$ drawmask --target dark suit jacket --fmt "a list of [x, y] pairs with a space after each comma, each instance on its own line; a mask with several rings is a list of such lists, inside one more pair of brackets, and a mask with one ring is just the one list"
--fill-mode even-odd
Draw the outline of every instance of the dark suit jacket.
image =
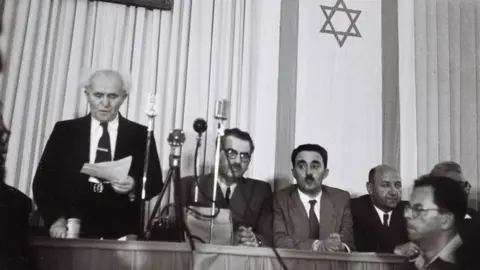
[[353, 218], [353, 225], [355, 244], [358, 252], [374, 252], [393, 253], [395, 246], [406, 243], [409, 241], [406, 228], [406, 221], [404, 217], [404, 206], [408, 203], [402, 200], [392, 213], [389, 227], [385, 228], [382, 224], [377, 212], [372, 203], [370, 195], [364, 195], [362, 196], [351, 200], [351, 210]]
[[[315, 240], [316, 239], [309, 239], [309, 222], [307, 213], [300, 199], [297, 189], [297, 185], [292, 185], [277, 192], [275, 196], [273, 205], [274, 213], [273, 230], [275, 247], [284, 248], [310, 250]], [[343, 242], [353, 250], [355, 249], [353, 233], [353, 223], [350, 208], [350, 196], [348, 192], [333, 187], [323, 186], [323, 188], [320, 205], [320, 240], [324, 240], [332, 233], [339, 233]]]
[[[114, 160], [118, 160], [132, 155], [132, 162], [129, 174], [135, 181], [135, 202], [130, 202], [128, 194], [121, 195], [114, 192], [110, 185], [104, 185], [104, 192], [100, 194], [92, 192], [88, 175], [80, 173], [82, 166], [89, 161], [91, 114], [81, 118], [57, 122], [48, 141], [42, 156], [33, 181], [33, 188], [34, 198], [48, 229], [59, 217], [76, 217], [81, 219], [81, 237], [90, 238], [118, 238], [128, 234], [140, 234], [140, 212], [143, 168], [146, 145], [147, 130], [145, 126], [132, 122], [119, 115], [119, 121]], [[150, 160], [148, 170], [146, 187], [148, 200], [158, 193], [162, 186], [162, 176], [155, 141], [152, 137], [150, 152]]]
[[463, 244], [457, 252], [457, 263], [461, 269], [467, 269], [469, 270], [478, 269], [480, 264], [480, 258], [479, 254], [480, 246], [480, 213], [474, 209], [468, 208], [467, 213], [472, 219], [465, 219], [463, 224], [460, 225], [458, 229], [461, 238], [463, 242]]
[[[227, 205], [224, 195], [221, 190], [219, 185], [217, 186], [216, 203], [219, 208], [228, 208], [232, 211], [233, 228], [236, 232], [239, 226], [252, 227], [253, 231], [262, 242], [262, 244], [268, 246], [272, 244], [272, 190], [269, 183], [254, 179], [248, 178], [240, 178], [230, 200], [230, 206]], [[207, 207], [211, 207], [214, 178], [212, 174], [200, 176], [199, 183], [198, 203], [194, 203], [195, 187], [194, 176], [185, 177], [181, 181], [183, 193], [182, 194], [184, 204]]]
[[28, 244], [29, 234], [29, 215], [32, 209], [32, 201], [26, 195], [14, 188], [0, 182], [0, 270], [15, 269], [15, 270], [26, 269], [30, 269], [29, 264]]

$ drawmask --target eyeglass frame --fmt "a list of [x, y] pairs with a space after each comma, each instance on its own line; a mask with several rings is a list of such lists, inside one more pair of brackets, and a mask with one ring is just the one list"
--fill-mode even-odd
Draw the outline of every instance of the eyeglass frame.
[[251, 153], [247, 152], [243, 152], [237, 153], [239, 152], [234, 149], [230, 148], [226, 148], [228, 149], [225, 149], [225, 154], [227, 158], [231, 160], [236, 159], [239, 154], [240, 154], [240, 158], [241, 162], [246, 163], [250, 162], [252, 157]]
[[5, 129], [1, 131], [0, 132], [0, 143], [3, 147], [4, 146], [8, 144], [11, 133], [9, 130]]
[[[409, 204], [406, 204], [403, 210], [404, 211], [404, 215], [408, 213], [409, 212], [411, 213], [411, 217], [414, 219], [418, 218], [422, 212], [423, 213], [430, 211], [436, 211], [440, 212], [444, 210], [440, 208], [429, 208], [423, 209], [425, 208], [417, 209], [416, 209]], [[417, 204], [416, 206], [418, 206]]]

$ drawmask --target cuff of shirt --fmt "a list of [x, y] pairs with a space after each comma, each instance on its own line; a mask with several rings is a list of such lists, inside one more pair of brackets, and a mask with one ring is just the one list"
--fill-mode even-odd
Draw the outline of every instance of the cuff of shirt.
[[312, 250], [317, 251], [319, 250], [319, 246], [321, 245], [319, 245], [321, 241], [322, 240], [315, 240], [312, 245]]
[[344, 243], [342, 243], [345, 248], [346, 248], [347, 252], [347, 253], [351, 253], [351, 248], [350, 250], [349, 246]]

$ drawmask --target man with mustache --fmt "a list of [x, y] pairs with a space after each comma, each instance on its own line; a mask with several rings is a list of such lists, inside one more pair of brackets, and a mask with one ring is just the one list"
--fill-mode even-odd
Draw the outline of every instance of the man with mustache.
[[467, 205], [467, 197], [462, 186], [456, 181], [446, 177], [426, 175], [415, 181], [413, 190], [409, 204], [405, 208], [404, 215], [407, 221], [407, 230], [409, 239], [420, 249], [420, 255], [414, 260], [406, 265], [405, 269], [433, 269], [438, 270], [463, 269], [457, 262], [458, 257], [456, 256], [462, 244], [458, 231], [459, 226], [463, 221], [466, 213]]
[[[66, 238], [67, 222], [68, 218], [76, 218], [81, 220], [80, 238], [93, 238], [116, 239], [128, 235], [139, 235], [143, 230], [140, 226], [140, 218], [141, 196], [143, 184], [142, 180], [145, 156], [147, 131], [146, 127], [125, 118], [119, 113], [119, 109], [128, 96], [129, 88], [124, 78], [117, 71], [105, 69], [94, 72], [82, 88], [89, 104], [91, 113], [81, 118], [57, 122], [47, 142], [33, 181], [34, 198], [51, 236], [55, 238]], [[130, 156], [132, 160], [128, 175], [125, 179], [96, 179], [80, 172], [85, 163], [97, 163], [123, 159]], [[162, 175], [155, 141], [152, 137], [146, 185], [146, 200], [150, 199], [158, 193], [162, 186]]]
[[406, 230], [406, 221], [403, 215], [404, 206], [409, 202], [401, 201], [402, 189], [402, 185], [399, 172], [395, 169], [386, 165], [380, 165], [371, 169], [369, 173], [369, 179], [366, 185], [368, 194], [351, 200], [351, 209], [354, 223], [353, 227], [354, 231], [355, 243], [357, 250], [363, 252], [376, 252], [393, 253], [395, 246], [408, 242], [408, 238]]
[[350, 194], [345, 191], [323, 185], [323, 181], [329, 175], [328, 162], [328, 152], [318, 144], [303, 144], [294, 149], [291, 155], [292, 173], [298, 183], [278, 191], [274, 198], [274, 226], [273, 224], [275, 246], [282, 248], [322, 251], [349, 251], [355, 248], [353, 236], [352, 219], [350, 208]]
[[[226, 129], [222, 138], [222, 149], [220, 157], [219, 175], [216, 198], [215, 202], [217, 207], [231, 210], [233, 222], [233, 228], [235, 235], [234, 245], [251, 246], [270, 246], [272, 243], [272, 190], [270, 184], [266, 182], [250, 178], [243, 177], [248, 168], [254, 151], [254, 144], [250, 134], [237, 128]], [[213, 199], [212, 192], [213, 192], [214, 174], [210, 174], [199, 177], [199, 186], [198, 199], [195, 201], [195, 176], [186, 177], [181, 180], [183, 199], [185, 205], [190, 205], [210, 207]]]

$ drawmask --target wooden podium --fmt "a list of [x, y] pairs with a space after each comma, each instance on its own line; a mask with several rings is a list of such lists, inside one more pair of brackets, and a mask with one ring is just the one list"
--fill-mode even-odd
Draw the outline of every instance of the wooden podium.
[[[268, 248], [253, 248], [229, 246], [219, 246], [204, 244], [196, 244], [196, 251], [192, 252], [187, 243], [97, 240], [77, 239], [73, 240], [63, 239], [57, 240], [46, 238], [32, 238], [31, 242], [34, 260], [39, 270], [62, 270], [113, 269], [117, 270], [156, 269], [181, 270], [185, 269], [204, 270], [221, 270], [230, 269], [234, 270], [249, 269], [269, 270], [282, 269], [272, 250]], [[356, 270], [398, 270], [404, 261], [403, 257], [387, 254], [359, 253], [322, 253], [309, 251], [278, 249], [279, 254], [283, 259], [289, 270], [327, 269]]]

